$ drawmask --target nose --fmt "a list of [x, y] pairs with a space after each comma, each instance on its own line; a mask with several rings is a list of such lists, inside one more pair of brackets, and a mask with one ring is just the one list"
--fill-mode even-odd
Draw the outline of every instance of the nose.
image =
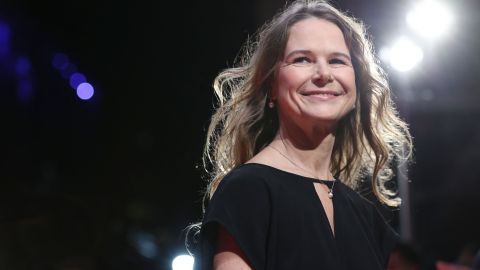
[[314, 66], [313, 74], [312, 79], [315, 82], [328, 83], [333, 81], [334, 79], [333, 75], [329, 66], [325, 63], [321, 62], [317, 62]]

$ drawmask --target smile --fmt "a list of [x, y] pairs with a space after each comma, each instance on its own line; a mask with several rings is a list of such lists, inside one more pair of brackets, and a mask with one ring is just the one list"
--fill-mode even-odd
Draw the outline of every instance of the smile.
[[312, 97], [317, 97], [323, 99], [327, 99], [336, 97], [340, 96], [344, 94], [343, 92], [333, 91], [328, 90], [325, 90], [321, 91], [307, 91], [299, 93], [303, 96]]

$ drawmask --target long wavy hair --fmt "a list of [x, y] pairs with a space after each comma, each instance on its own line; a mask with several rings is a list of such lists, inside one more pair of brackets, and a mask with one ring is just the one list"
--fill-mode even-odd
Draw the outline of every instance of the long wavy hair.
[[204, 203], [208, 202], [225, 175], [233, 169], [249, 160], [272, 141], [279, 128], [277, 112], [268, 108], [267, 101], [268, 94], [271, 89], [277, 67], [283, 56], [291, 27], [299, 21], [313, 17], [323, 19], [333, 23], [340, 28], [351, 54], [356, 77], [357, 95], [354, 109], [340, 121], [335, 132], [335, 141], [331, 159], [331, 171], [336, 178], [352, 188], [358, 188], [361, 179], [371, 175], [372, 191], [380, 201], [391, 206], [399, 206], [400, 200], [394, 191], [387, 188], [385, 184], [393, 175], [391, 167], [394, 159], [402, 162], [409, 159], [412, 148], [412, 140], [406, 123], [400, 119], [391, 97], [391, 92], [385, 75], [374, 55], [372, 46], [363, 24], [356, 19], [338, 10], [326, 1], [294, 1], [260, 29], [254, 40], [249, 40], [242, 49], [234, 67], [223, 70], [215, 79], [213, 87], [219, 102], [209, 124], [203, 159], [210, 180], [205, 193]]

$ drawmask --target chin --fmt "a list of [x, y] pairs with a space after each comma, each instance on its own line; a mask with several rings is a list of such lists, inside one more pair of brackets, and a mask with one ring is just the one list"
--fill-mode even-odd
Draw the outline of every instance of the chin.
[[316, 121], [323, 122], [337, 122], [345, 118], [348, 113], [349, 112], [334, 112], [336, 113], [329, 112], [326, 112], [322, 113], [316, 113], [308, 114], [308, 118], [310, 118]]

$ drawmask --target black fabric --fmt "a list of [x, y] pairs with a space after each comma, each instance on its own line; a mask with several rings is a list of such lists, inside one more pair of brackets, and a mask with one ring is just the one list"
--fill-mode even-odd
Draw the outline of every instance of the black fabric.
[[195, 255], [195, 269], [200, 270], [212, 269], [212, 260], [216, 251], [217, 231], [219, 225], [223, 226], [235, 239], [251, 265], [255, 270], [312, 269], [338, 270], [364, 269], [368, 270], [385, 269], [389, 255], [399, 237], [384, 220], [373, 204], [339, 181], [335, 184], [333, 197], [335, 236], [333, 234], [323, 207], [314, 188], [313, 178], [305, 177], [277, 169], [266, 165], [249, 163], [233, 170], [223, 179], [208, 206], [203, 220], [198, 251]]

